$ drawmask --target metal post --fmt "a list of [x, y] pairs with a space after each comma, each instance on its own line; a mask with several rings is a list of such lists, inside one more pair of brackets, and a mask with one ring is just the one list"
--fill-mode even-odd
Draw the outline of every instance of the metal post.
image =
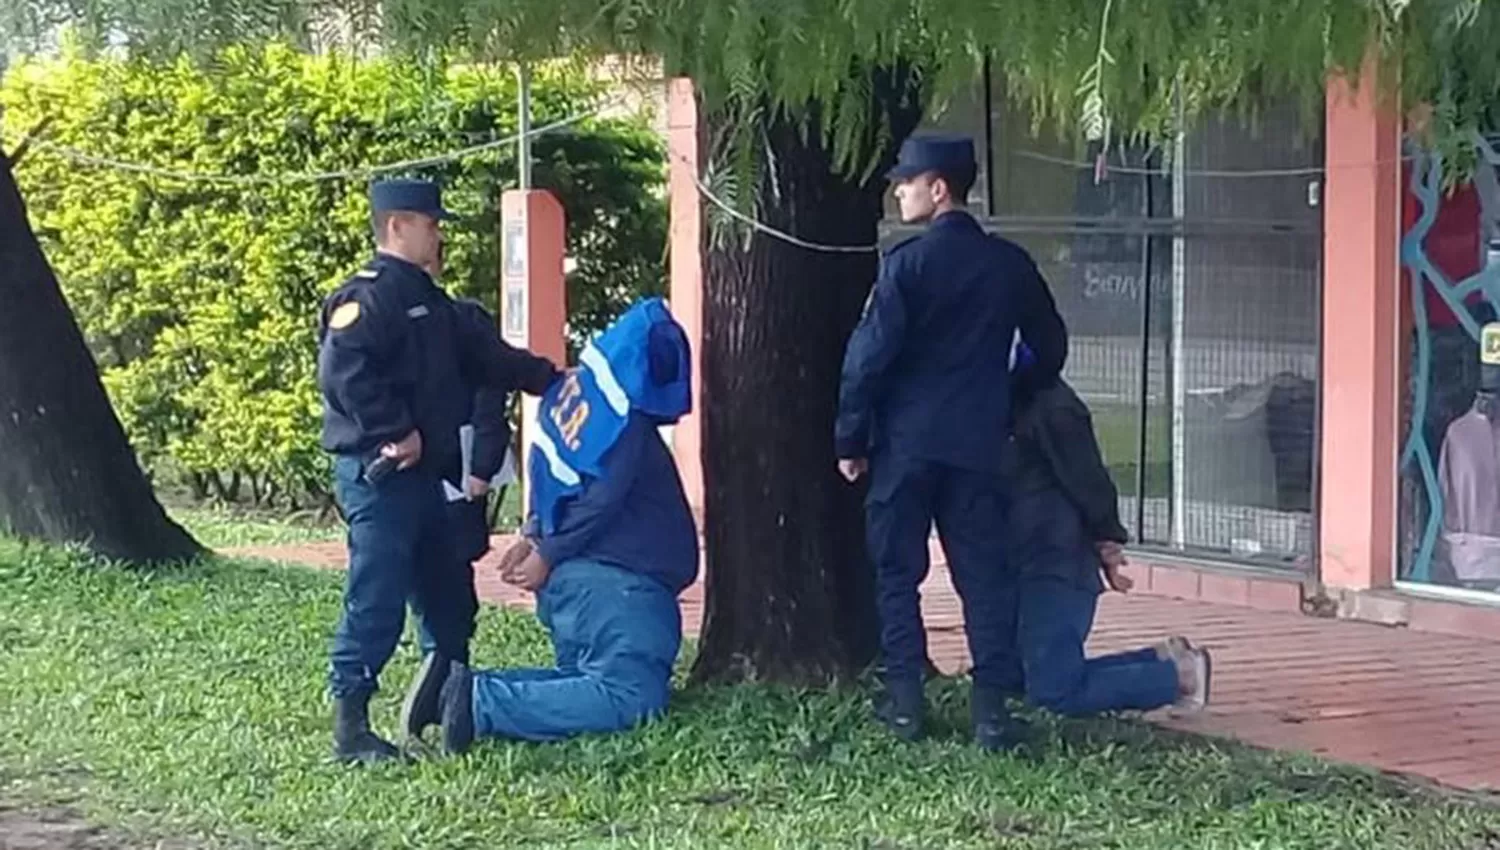
[[1186, 432], [1187, 382], [1187, 352], [1185, 326], [1186, 270], [1186, 243], [1182, 233], [1186, 212], [1186, 147], [1182, 96], [1179, 86], [1174, 94], [1176, 131], [1173, 143], [1172, 184], [1172, 199], [1175, 230], [1172, 246], [1172, 371], [1172, 497], [1170, 505], [1173, 546], [1180, 549], [1186, 545], [1187, 512], [1188, 506]]
[[531, 169], [532, 164], [531, 155], [530, 68], [525, 62], [518, 64], [519, 92], [519, 123], [518, 160], [519, 188], [523, 190], [530, 189], [532, 180]]
[[[1135, 492], [1135, 536], [1138, 543], [1146, 542], [1147, 467], [1150, 461], [1148, 437], [1150, 405], [1150, 360], [1151, 332], [1153, 243], [1156, 237], [1149, 229], [1142, 235], [1141, 268], [1141, 306], [1139, 319], [1140, 337], [1140, 370], [1138, 378], [1139, 395], [1137, 429]], [[1143, 159], [1142, 177], [1143, 189], [1143, 218], [1150, 219], [1153, 215], [1152, 158], [1149, 152]]]
[[986, 51], [983, 61], [983, 90], [984, 106], [983, 113], [985, 118], [984, 135], [985, 193], [985, 216], [996, 216], [996, 180], [994, 172], [994, 151], [995, 147], [994, 130], [996, 110], [993, 87], [991, 55]]

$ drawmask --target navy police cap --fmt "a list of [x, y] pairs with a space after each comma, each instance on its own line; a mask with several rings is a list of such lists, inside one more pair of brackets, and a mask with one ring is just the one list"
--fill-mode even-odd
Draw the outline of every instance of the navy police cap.
[[977, 167], [972, 139], [963, 136], [922, 135], [909, 137], [901, 146], [896, 165], [887, 172], [887, 178], [893, 180], [906, 180], [927, 172], [937, 171], [947, 174], [962, 174]]
[[442, 206], [440, 188], [435, 182], [411, 179], [394, 179], [374, 182], [371, 187], [371, 210], [376, 213], [401, 211], [425, 214], [437, 219], [451, 219], [453, 215]]

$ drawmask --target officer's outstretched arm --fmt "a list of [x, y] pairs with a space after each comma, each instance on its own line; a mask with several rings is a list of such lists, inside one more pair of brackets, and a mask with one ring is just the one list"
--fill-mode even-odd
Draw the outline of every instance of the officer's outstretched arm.
[[838, 410], [835, 426], [835, 448], [838, 459], [858, 459], [867, 457], [874, 407], [884, 388], [889, 367], [901, 349], [907, 326], [907, 316], [903, 297], [890, 271], [894, 263], [886, 262], [873, 288], [865, 313], [848, 342], [842, 368]]
[[553, 567], [567, 560], [585, 554], [588, 547], [623, 508], [638, 475], [648, 439], [656, 438], [655, 427], [639, 415], [631, 415], [627, 425], [616, 442], [604, 456], [602, 474], [587, 483], [577, 497], [569, 501], [562, 513], [562, 519], [553, 533], [542, 538], [537, 547], [544, 560]]
[[1023, 391], [1047, 386], [1059, 377], [1065, 365], [1068, 352], [1068, 336], [1065, 324], [1057, 309], [1052, 293], [1040, 271], [1030, 257], [1025, 257], [1025, 273], [1020, 275], [1017, 322], [1022, 338], [1035, 357], [1033, 364], [1016, 377], [1018, 389]]
[[548, 359], [508, 344], [500, 336], [492, 315], [480, 305], [471, 301], [457, 301], [460, 346], [466, 370], [472, 375], [474, 383], [495, 386], [507, 391], [518, 389], [535, 396], [540, 396], [560, 374], [556, 366]]
[[331, 300], [325, 307], [318, 367], [318, 380], [322, 391], [342, 413], [355, 421], [361, 433], [381, 443], [396, 442], [409, 435], [416, 426], [406, 402], [393, 390], [390, 381], [391, 353], [396, 337], [394, 331], [386, 325], [376, 302], [365, 291], [357, 290]]

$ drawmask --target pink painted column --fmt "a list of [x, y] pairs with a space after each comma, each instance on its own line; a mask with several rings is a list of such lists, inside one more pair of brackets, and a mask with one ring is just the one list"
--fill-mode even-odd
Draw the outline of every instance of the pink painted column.
[[704, 259], [702, 252], [702, 204], [695, 181], [699, 172], [698, 149], [698, 113], [692, 81], [686, 77], [670, 80], [667, 102], [669, 220], [670, 224], [669, 301], [672, 312], [687, 334], [692, 354], [692, 390], [693, 412], [679, 421], [673, 429], [673, 449], [689, 503], [702, 526], [703, 491], [701, 425], [701, 395]]
[[[567, 365], [565, 328], [567, 315], [565, 270], [566, 230], [564, 209], [553, 192], [534, 190], [505, 190], [501, 197], [502, 255], [500, 305], [501, 333], [508, 343], [546, 357], [560, 367]], [[529, 477], [526, 471], [534, 438], [539, 398], [519, 393], [521, 400], [520, 441], [517, 471], [522, 505], [529, 505]]]
[[1373, 67], [1367, 68], [1357, 92], [1343, 79], [1332, 79], [1327, 88], [1323, 338], [1319, 562], [1322, 582], [1331, 587], [1358, 590], [1390, 586], [1393, 580], [1396, 536], [1399, 300], [1400, 120], [1393, 104], [1379, 102]]

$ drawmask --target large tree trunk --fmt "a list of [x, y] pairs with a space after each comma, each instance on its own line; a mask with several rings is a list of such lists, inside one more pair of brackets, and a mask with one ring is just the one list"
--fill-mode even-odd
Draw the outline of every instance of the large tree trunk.
[[145, 478], [103, 388], [96, 365], [29, 224], [9, 158], [0, 152], [0, 323], [0, 529], [24, 538], [81, 543], [102, 556], [144, 562], [184, 559], [202, 552], [198, 542], [166, 516]]
[[[878, 646], [872, 573], [865, 554], [862, 489], [846, 484], [837, 472], [832, 439], [842, 353], [879, 267], [877, 254], [818, 252], [757, 232], [746, 249], [742, 238], [708, 251], [705, 293], [702, 385], [705, 469], [706, 611], [694, 678], [699, 681], [757, 680], [818, 686], [846, 680], [869, 664]], [[783, 116], [771, 118], [765, 130], [769, 161], [758, 195], [761, 221], [814, 244], [869, 245], [875, 242], [882, 209], [883, 173], [900, 141], [914, 129], [921, 111], [907, 73], [881, 73], [876, 78], [877, 115], [889, 120], [889, 135], [868, 137], [883, 166], [864, 185], [837, 174], [816, 126], [807, 135]], [[709, 114], [706, 128], [711, 136], [727, 119]]]

